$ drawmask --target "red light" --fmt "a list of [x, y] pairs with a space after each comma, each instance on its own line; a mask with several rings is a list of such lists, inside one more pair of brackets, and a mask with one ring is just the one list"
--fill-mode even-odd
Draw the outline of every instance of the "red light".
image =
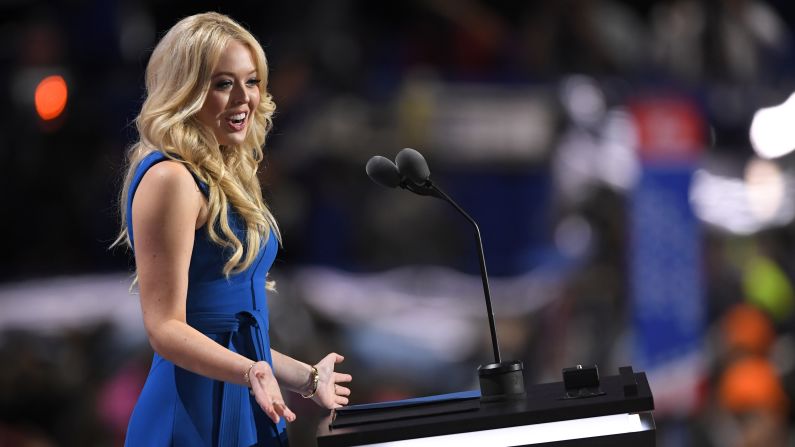
[[63, 111], [66, 105], [68, 95], [66, 83], [62, 76], [56, 75], [45, 77], [36, 88], [34, 97], [36, 110], [39, 116], [44, 120], [51, 120], [57, 118]]

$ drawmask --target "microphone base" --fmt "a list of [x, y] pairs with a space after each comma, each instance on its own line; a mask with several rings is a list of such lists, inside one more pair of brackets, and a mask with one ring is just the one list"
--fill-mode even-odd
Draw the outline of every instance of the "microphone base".
[[523, 362], [513, 360], [494, 363], [478, 366], [479, 381], [481, 390], [481, 401], [486, 402], [491, 402], [524, 399], [526, 396], [523, 373]]

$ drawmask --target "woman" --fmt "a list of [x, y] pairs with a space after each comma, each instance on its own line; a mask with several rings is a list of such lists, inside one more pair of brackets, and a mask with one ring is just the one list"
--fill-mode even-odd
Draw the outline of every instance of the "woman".
[[275, 106], [267, 89], [267, 67], [264, 52], [253, 36], [230, 18], [211, 12], [182, 19], [163, 37], [152, 54], [146, 72], [147, 97], [135, 122], [141, 138], [130, 150], [128, 171], [122, 193], [122, 231], [116, 243], [126, 242], [134, 251], [144, 324], [155, 354], [151, 369], [130, 421], [126, 443], [130, 446], [219, 446], [286, 445], [285, 422], [296, 418], [281, 396], [280, 385], [328, 409], [348, 404], [350, 376], [333, 371], [343, 357], [331, 352], [313, 367], [270, 349], [266, 297], [266, 274], [276, 254], [280, 236], [275, 219], [263, 201], [256, 173]]

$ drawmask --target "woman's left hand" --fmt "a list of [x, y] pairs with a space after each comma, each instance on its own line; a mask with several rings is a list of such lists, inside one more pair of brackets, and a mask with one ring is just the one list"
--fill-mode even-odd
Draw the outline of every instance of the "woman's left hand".
[[321, 406], [328, 409], [332, 409], [347, 405], [349, 401], [348, 397], [351, 393], [350, 389], [340, 384], [352, 382], [352, 375], [340, 373], [334, 371], [335, 365], [343, 361], [344, 357], [335, 353], [330, 353], [314, 366], [318, 369], [318, 388], [312, 400]]

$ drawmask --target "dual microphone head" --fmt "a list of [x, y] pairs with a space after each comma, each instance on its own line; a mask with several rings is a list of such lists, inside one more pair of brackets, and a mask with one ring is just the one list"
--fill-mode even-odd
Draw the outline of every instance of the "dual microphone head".
[[433, 185], [430, 179], [430, 172], [427, 162], [419, 152], [410, 148], [404, 148], [397, 155], [394, 162], [383, 156], [374, 156], [366, 163], [366, 172], [372, 181], [387, 188], [395, 188], [400, 187], [421, 195], [435, 195]]

